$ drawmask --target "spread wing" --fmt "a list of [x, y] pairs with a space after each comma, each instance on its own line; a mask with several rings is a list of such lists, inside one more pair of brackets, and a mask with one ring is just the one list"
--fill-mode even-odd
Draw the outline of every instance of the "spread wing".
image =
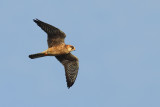
[[53, 26], [41, 21], [37, 19], [32, 20], [44, 31], [47, 33], [48, 37], [48, 47], [52, 47], [56, 45], [58, 45], [64, 43], [64, 40], [66, 36], [64, 32], [57, 28]]
[[78, 72], [79, 67], [79, 63], [78, 58], [70, 53], [69, 54], [61, 55], [55, 57], [64, 65], [66, 78], [67, 83], [67, 87], [70, 88], [74, 83], [76, 79]]

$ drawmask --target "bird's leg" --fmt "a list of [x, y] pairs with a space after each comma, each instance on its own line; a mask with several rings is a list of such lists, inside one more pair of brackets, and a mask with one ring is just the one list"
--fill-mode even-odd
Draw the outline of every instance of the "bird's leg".
[[48, 48], [47, 50], [46, 50], [40, 53], [46, 54], [45, 55], [49, 54]]

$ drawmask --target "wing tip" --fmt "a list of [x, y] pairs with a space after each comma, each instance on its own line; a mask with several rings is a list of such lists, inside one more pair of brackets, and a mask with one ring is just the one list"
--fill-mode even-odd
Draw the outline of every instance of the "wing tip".
[[36, 18], [32, 20], [36, 23], [41, 21], [40, 20]]
[[69, 90], [71, 86], [72, 88], [72, 85], [70, 86], [67, 85], [67, 86]]
[[67, 82], [67, 85], [68, 89], [73, 86], [74, 82]]

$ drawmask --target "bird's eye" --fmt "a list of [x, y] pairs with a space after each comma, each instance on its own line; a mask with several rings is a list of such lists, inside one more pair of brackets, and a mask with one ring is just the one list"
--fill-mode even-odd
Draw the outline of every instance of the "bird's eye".
[[75, 47], [71, 46], [72, 49], [75, 49], [73, 48]]

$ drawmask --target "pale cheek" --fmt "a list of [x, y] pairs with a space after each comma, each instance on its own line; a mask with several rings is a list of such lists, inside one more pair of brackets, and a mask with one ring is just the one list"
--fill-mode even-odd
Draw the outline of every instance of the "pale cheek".
[[69, 48], [68, 47], [68, 51], [71, 51], [73, 49]]

